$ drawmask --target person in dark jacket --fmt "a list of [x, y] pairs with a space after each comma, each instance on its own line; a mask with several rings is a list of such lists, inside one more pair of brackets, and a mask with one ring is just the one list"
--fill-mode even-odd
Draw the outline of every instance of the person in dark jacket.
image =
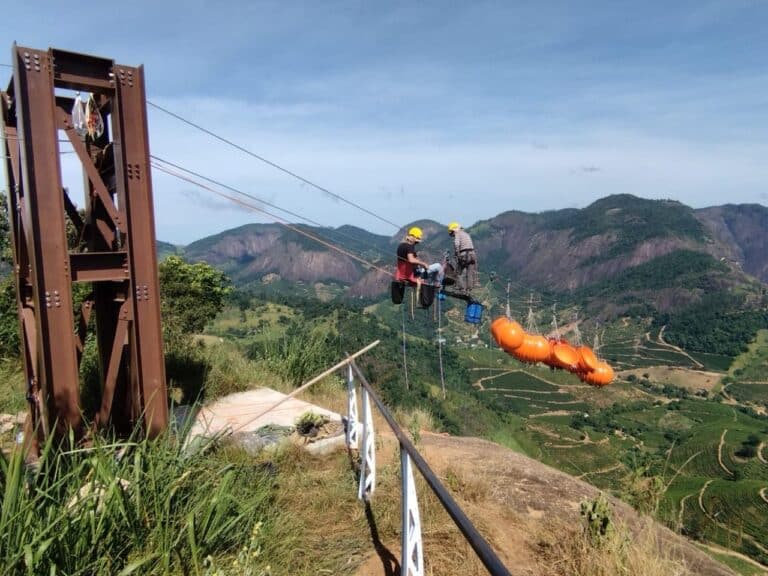
[[451, 222], [448, 226], [448, 233], [452, 236], [454, 244], [454, 254], [457, 262], [456, 279], [456, 285], [457, 291], [462, 292], [469, 295], [476, 286], [477, 282], [477, 258], [472, 239], [468, 233], [464, 230], [458, 222]]

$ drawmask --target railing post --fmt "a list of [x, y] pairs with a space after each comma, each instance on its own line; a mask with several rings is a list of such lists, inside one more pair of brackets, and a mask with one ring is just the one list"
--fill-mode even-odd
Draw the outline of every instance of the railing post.
[[363, 387], [362, 391], [363, 413], [363, 452], [361, 457], [360, 481], [359, 485], [358, 498], [362, 500], [368, 500], [375, 490], [376, 465], [375, 458], [375, 439], [374, 426], [369, 395], [367, 390]]
[[347, 416], [346, 443], [348, 449], [358, 449], [358, 416], [357, 393], [356, 385], [354, 379], [352, 365], [348, 365], [348, 372], [347, 383], [348, 393]]
[[423, 552], [420, 518], [415, 485], [410, 457], [401, 444], [400, 449], [401, 458], [402, 530], [401, 576], [424, 576]]

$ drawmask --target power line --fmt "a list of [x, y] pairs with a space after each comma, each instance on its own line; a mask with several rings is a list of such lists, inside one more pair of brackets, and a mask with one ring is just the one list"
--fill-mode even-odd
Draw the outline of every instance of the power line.
[[392, 272], [381, 267], [355, 254], [298, 227], [293, 225], [286, 220], [275, 214], [217, 190], [181, 173], [180, 173], [161, 165], [156, 161], [151, 163], [152, 167], [184, 181], [185, 181], [233, 202], [250, 210], [264, 214], [276, 220], [285, 227], [333, 250], [357, 261], [366, 266], [384, 273], [388, 276], [393, 276]]
[[[320, 228], [326, 228], [328, 227], [318, 222], [307, 217], [282, 207], [219, 181], [177, 164], [154, 155], [150, 155], [151, 160], [165, 164], [183, 172], [240, 195], [280, 211], [284, 213], [304, 221]], [[384, 257], [379, 248], [366, 240], [355, 238], [337, 230], [333, 230], [334, 234], [344, 237], [353, 242], [357, 242], [365, 245], [374, 250], [379, 257]]]
[[363, 212], [377, 219], [394, 227], [398, 230], [403, 227], [348, 199], [343, 196], [328, 189], [276, 163], [236, 143], [213, 132], [208, 129], [169, 110], [148, 100], [147, 104], [164, 113], [175, 118], [184, 123], [195, 128], [220, 141], [239, 150], [244, 153], [290, 176]]

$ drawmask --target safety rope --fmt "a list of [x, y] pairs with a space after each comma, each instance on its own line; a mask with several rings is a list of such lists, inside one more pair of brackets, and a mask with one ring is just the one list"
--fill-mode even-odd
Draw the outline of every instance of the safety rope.
[[443, 356], [443, 338], [441, 322], [441, 300], [438, 294], [436, 311], [437, 309], [437, 318], [438, 326], [437, 330], [438, 336], [439, 365], [440, 371], [440, 376], [443, 399], [446, 399], [446, 391], [444, 375]]
[[404, 376], [405, 380], [406, 389], [409, 390], [409, 383], [407, 366], [406, 343], [405, 318], [405, 306], [401, 306], [402, 314], [402, 341], [403, 363]]

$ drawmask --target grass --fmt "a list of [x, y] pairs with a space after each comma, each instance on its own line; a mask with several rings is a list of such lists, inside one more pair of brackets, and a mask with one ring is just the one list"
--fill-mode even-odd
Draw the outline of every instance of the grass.
[[[47, 444], [35, 469], [25, 469], [21, 449], [0, 458], [0, 491], [3, 496], [0, 514], [0, 563], [7, 574], [140, 574], [156, 575], [200, 574], [213, 563], [230, 563], [244, 550], [269, 549], [271, 553], [279, 553], [280, 544], [270, 537], [275, 518], [270, 503], [271, 480], [267, 469], [229, 462], [216, 453], [184, 453], [175, 438], [168, 435], [154, 441], [112, 443], [98, 439], [92, 448], [69, 450]], [[261, 574], [261, 558], [248, 558], [250, 574]]]
[[756, 338], [749, 346], [747, 351], [735, 358], [729, 370], [730, 375], [740, 380], [751, 381], [766, 381], [766, 369], [768, 366], [768, 330], [760, 330], [757, 334]]
[[19, 362], [15, 360], [2, 360], [0, 363], [0, 413], [9, 413], [14, 414], [27, 409], [27, 404], [24, 391], [24, 376]]
[[540, 529], [539, 544], [544, 560], [536, 574], [543, 576], [614, 576], [618, 574], [629, 576], [694, 576], [695, 573], [688, 569], [677, 551], [661, 542], [650, 521], [646, 521], [642, 527], [633, 533], [621, 523], [614, 524], [614, 529], [598, 544], [591, 540], [586, 531], [574, 530], [572, 526], [554, 522], [548, 522]]
[[723, 564], [729, 567], [742, 576], [765, 576], [765, 570], [754, 564], [743, 559], [724, 552], [720, 553], [716, 552], [709, 548], [702, 547], [702, 550]]

